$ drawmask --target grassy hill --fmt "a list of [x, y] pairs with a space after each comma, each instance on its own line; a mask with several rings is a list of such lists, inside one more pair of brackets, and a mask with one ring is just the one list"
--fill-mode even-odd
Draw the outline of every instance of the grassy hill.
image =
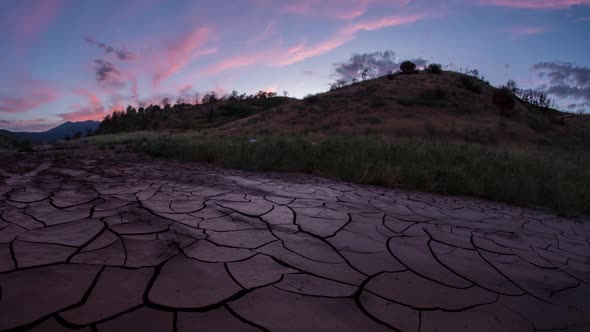
[[355, 182], [448, 194], [469, 195], [526, 206], [542, 206], [567, 214], [579, 212], [590, 213], [590, 137], [590, 118], [534, 106], [516, 99], [514, 109], [501, 111], [492, 101], [498, 89], [477, 78], [454, 72], [431, 73], [421, 72], [413, 75], [397, 75], [364, 81], [299, 100], [283, 98], [217, 103], [213, 105], [189, 106], [144, 114], [140, 128], [146, 128], [157, 119], [157, 129], [173, 128], [184, 129], [179, 132], [156, 130], [95, 136], [90, 141], [108, 150], [122, 142], [135, 151], [159, 157], [211, 163], [226, 167], [311, 173]]
[[142, 108], [138, 110], [133, 109], [123, 113], [117, 113], [102, 122], [98, 130], [98, 134], [105, 134], [121, 132], [129, 132], [147, 130], [160, 130], [195, 131], [215, 128], [231, 122], [264, 112], [279, 106], [295, 101], [297, 99], [282, 97], [252, 99], [237, 101], [221, 101], [216, 103], [192, 105], [187, 104], [177, 105], [167, 108], [154, 107]]
[[575, 117], [550, 109], [542, 109], [518, 100], [511, 116], [503, 116], [492, 102], [492, 96], [496, 88], [476, 78], [453, 72], [434, 74], [426, 72], [413, 75], [395, 75], [392, 80], [384, 77], [350, 85], [283, 105], [267, 112], [229, 123], [211, 132], [220, 136], [303, 135], [317, 140], [336, 135], [366, 135], [393, 138], [440, 138], [455, 142], [475, 143], [497, 145], [512, 145], [569, 143], [573, 140], [581, 141], [579, 135], [590, 124], [589, 117]]

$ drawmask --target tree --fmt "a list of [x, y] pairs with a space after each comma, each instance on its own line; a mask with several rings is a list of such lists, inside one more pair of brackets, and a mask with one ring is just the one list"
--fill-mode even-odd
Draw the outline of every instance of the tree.
[[239, 93], [235, 90], [233, 90], [230, 95], [229, 95], [227, 99], [229, 101], [233, 101], [231, 102], [239, 100]]
[[170, 102], [169, 97], [168, 99], [167, 97], [162, 99], [161, 103], [164, 108], [169, 108], [170, 106]]
[[361, 72], [361, 76], [362, 80], [365, 80], [371, 77], [372, 75], [372, 73], [370, 69], [366, 68]]
[[217, 103], [219, 100], [215, 91], [209, 91], [204, 95], [202, 100], [202, 104], [208, 104], [209, 106], [208, 120], [210, 123], [213, 119], [213, 104]]
[[525, 90], [519, 90], [518, 95], [522, 101], [529, 104], [547, 109], [551, 107], [553, 101], [549, 98], [545, 92], [539, 90], [527, 89]]
[[388, 71], [387, 76], [387, 77], [389, 80], [393, 80], [395, 76], [394, 77], [394, 73], [392, 70]]
[[433, 63], [428, 66], [428, 69], [431, 73], [438, 74], [442, 73], [442, 66], [441, 64]]
[[514, 80], [510, 79], [510, 81], [509, 79], [504, 87], [508, 89], [512, 94], [516, 96], [519, 92], [520, 90], [517, 85], [517, 84]]
[[339, 80], [336, 82], [338, 87], [344, 87], [347, 83], [347, 81], [345, 80]]
[[260, 90], [256, 95], [255, 98], [258, 99], [266, 99], [268, 97], [268, 93], [264, 91]]
[[512, 92], [508, 88], [504, 87], [503, 88], [497, 89], [494, 93], [492, 97], [492, 101], [494, 105], [500, 109], [501, 114], [506, 115], [510, 115], [512, 114], [511, 110], [515, 108], [515, 101]]
[[404, 74], [412, 74], [416, 72], [416, 64], [410, 61], [405, 61], [401, 63], [400, 68], [401, 72]]
[[283, 94], [284, 97], [288, 97], [289, 95], [289, 93], [286, 89], [285, 91], [284, 89]]
[[218, 97], [216, 92], [214, 91], [209, 91], [203, 96], [202, 100], [202, 104], [212, 104], [218, 102]]

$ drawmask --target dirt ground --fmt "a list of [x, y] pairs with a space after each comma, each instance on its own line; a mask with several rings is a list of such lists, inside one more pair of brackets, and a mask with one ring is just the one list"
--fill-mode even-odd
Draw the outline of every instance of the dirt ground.
[[0, 330], [63, 331], [199, 331], [532, 331], [549, 330], [590, 331], [590, 220], [564, 219], [544, 211], [524, 209], [470, 198], [451, 197], [350, 184], [304, 175], [236, 171], [195, 164], [145, 159], [139, 156], [89, 149], [80, 151], [1, 155], [0, 170]]

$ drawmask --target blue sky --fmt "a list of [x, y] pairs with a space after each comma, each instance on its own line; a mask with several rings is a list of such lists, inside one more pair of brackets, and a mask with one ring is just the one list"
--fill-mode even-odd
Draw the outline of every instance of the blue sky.
[[249, 0], [189, 1], [140, 0], [118, 1], [28, 0], [0, 2], [0, 53], [0, 128], [39, 131], [69, 120], [100, 119], [110, 112], [130, 104], [157, 103], [164, 97], [191, 96], [211, 90], [223, 93], [233, 90], [250, 93], [262, 90], [287, 91], [294, 97], [327, 90], [335, 78], [334, 65], [348, 60], [352, 54], [393, 50], [398, 60], [421, 58], [459, 68], [476, 68], [495, 85], [502, 84], [509, 78], [515, 79], [521, 87], [544, 89], [558, 100], [561, 109], [573, 111], [590, 110], [590, 10], [590, 0], [462, 0], [440, 1], [388, 0]]

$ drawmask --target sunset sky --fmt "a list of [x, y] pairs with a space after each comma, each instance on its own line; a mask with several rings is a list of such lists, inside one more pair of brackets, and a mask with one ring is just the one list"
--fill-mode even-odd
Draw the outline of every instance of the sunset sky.
[[495, 86], [512, 77], [521, 87], [544, 89], [559, 100], [560, 109], [572, 111], [590, 110], [590, 0], [317, 0], [233, 0], [199, 1], [130, 0], [124, 1], [26, 0], [18, 1], [8, 0], [0, 3], [0, 128], [33, 131], [45, 130], [65, 121], [100, 120], [110, 111], [132, 104], [158, 102], [167, 96], [188, 96], [212, 90], [222, 93], [233, 91], [252, 93], [261, 90], [288, 91], [291, 96], [299, 97], [326, 90], [335, 79], [335, 65], [347, 61], [353, 54], [392, 50], [399, 60], [420, 58], [455, 68], [476, 68]]

